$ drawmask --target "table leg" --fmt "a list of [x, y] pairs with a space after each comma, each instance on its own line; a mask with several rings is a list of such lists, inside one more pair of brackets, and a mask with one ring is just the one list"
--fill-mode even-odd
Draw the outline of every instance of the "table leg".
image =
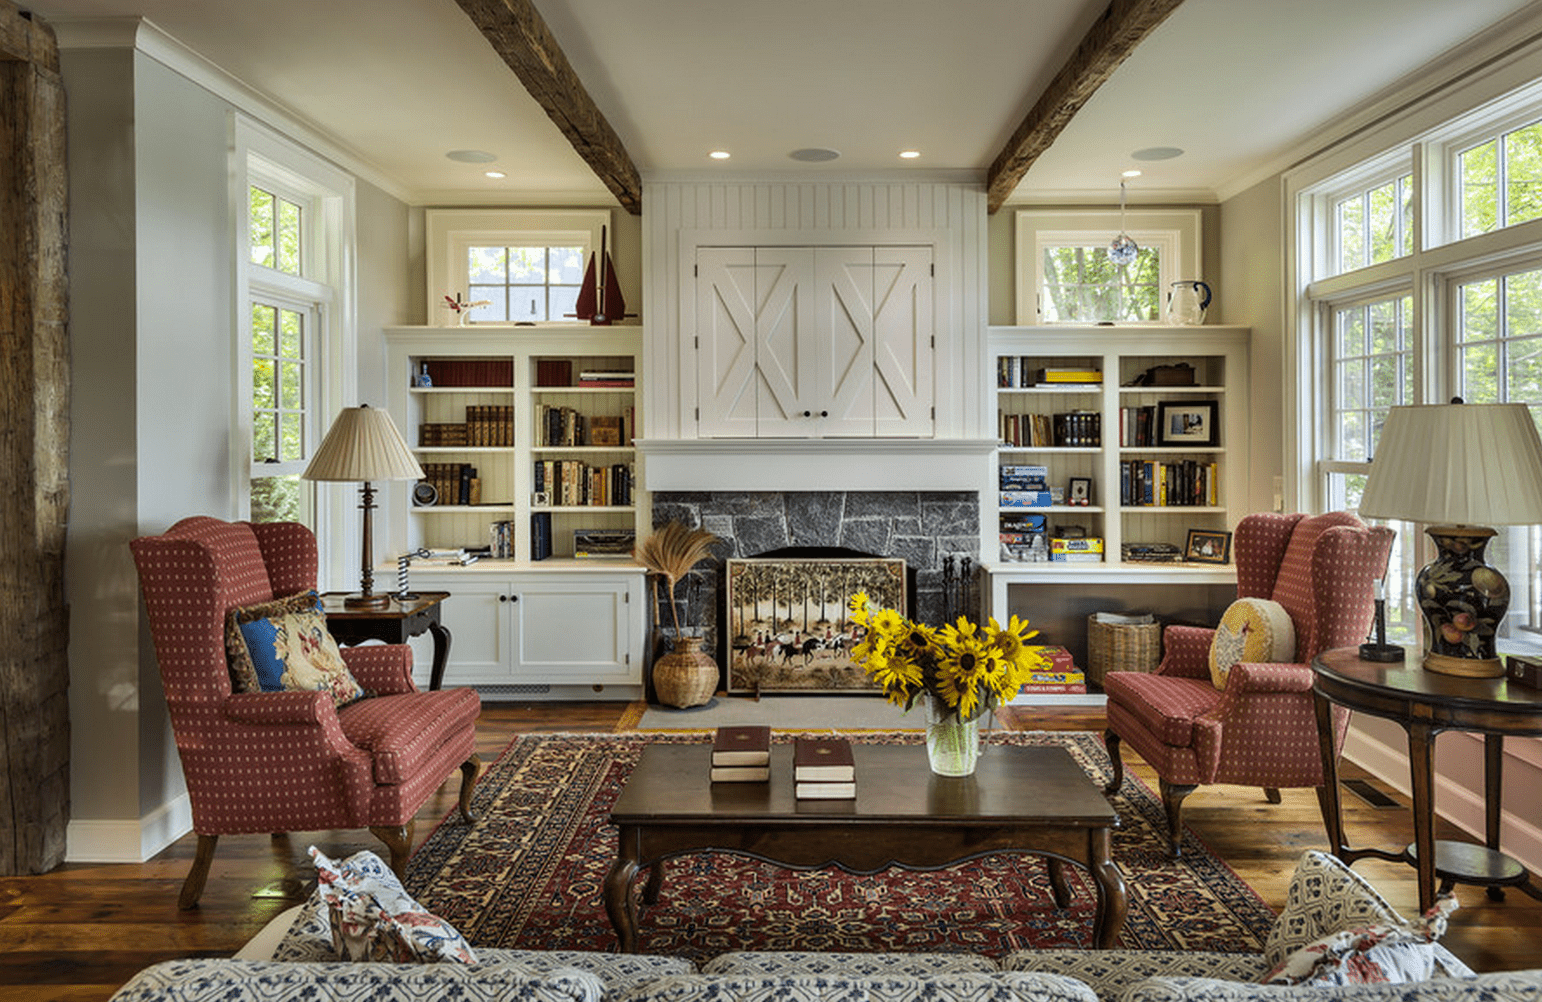
[[1433, 906], [1435, 899], [1435, 874], [1436, 854], [1433, 817], [1433, 770], [1434, 732], [1430, 724], [1424, 721], [1410, 721], [1404, 725], [1408, 733], [1413, 820], [1420, 915]]
[[[1485, 839], [1487, 847], [1494, 852], [1500, 852], [1500, 840], [1504, 735], [1495, 733], [1485, 734]], [[1504, 889], [1498, 886], [1490, 886], [1485, 890], [1489, 900], [1500, 901], [1504, 899]]]
[[1065, 867], [1065, 862], [1057, 856], [1046, 857], [1054, 901], [1058, 909], [1066, 909], [1070, 903], [1070, 889]]
[[664, 860], [658, 860], [651, 866], [648, 879], [643, 892], [643, 903], [650, 905], [657, 904], [660, 896], [664, 873]]
[[[632, 893], [632, 885], [638, 866], [636, 860], [628, 858], [624, 849], [607, 876], [604, 887], [604, 898], [606, 910], [618, 938], [618, 953], [636, 953], [637, 908]], [[625, 833], [622, 834], [622, 845], [626, 843]]]
[[1347, 848], [1342, 821], [1340, 794], [1334, 733], [1332, 706], [1329, 700], [1314, 691], [1313, 700], [1319, 739], [1321, 763], [1324, 784], [1319, 793], [1319, 804], [1324, 820], [1330, 853], [1342, 859]]
[[1097, 897], [1094, 938], [1098, 948], [1111, 949], [1115, 947], [1126, 917], [1128, 904], [1124, 879], [1112, 857], [1110, 828], [1100, 828], [1089, 831], [1089, 854], [1090, 868], [1097, 890]]
[[449, 629], [438, 622], [431, 622], [428, 627], [433, 641], [433, 651], [429, 689], [433, 691], [440, 691], [447, 663], [452, 637]]

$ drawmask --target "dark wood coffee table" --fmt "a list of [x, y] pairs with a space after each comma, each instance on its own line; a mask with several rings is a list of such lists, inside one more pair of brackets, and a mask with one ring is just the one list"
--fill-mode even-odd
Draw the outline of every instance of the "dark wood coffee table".
[[731, 852], [797, 870], [836, 867], [855, 874], [874, 874], [891, 866], [931, 871], [1000, 851], [1047, 857], [1056, 906], [1066, 908], [1071, 898], [1063, 864], [1075, 862], [1089, 869], [1097, 888], [1094, 940], [1099, 947], [1113, 947], [1127, 912], [1126, 884], [1111, 855], [1111, 831], [1120, 825], [1118, 814], [1066, 750], [1056, 747], [986, 747], [973, 777], [947, 778], [930, 774], [922, 745], [854, 745], [858, 797], [853, 801], [811, 801], [794, 799], [790, 745], [773, 745], [771, 780], [767, 783], [709, 783], [710, 745], [651, 744], [644, 749], [609, 817], [619, 830], [618, 857], [607, 878], [603, 896], [623, 953], [637, 951], [637, 904], [634, 883], [639, 868], [652, 867], [641, 899], [655, 904], [663, 884], [664, 860], [699, 851]]

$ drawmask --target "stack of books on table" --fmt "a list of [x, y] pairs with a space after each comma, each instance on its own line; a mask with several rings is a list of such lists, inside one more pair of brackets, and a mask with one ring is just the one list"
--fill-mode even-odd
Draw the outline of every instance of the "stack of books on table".
[[1062, 646], [1037, 647], [1038, 652], [1050, 663], [1044, 668], [1033, 672], [1019, 691], [1019, 695], [1046, 694], [1086, 694], [1087, 690], [1084, 672], [1076, 666], [1070, 652]]
[[720, 727], [716, 731], [712, 748], [710, 778], [712, 782], [767, 782], [770, 776], [770, 730], [769, 726], [745, 725]]
[[856, 795], [854, 761], [851, 746], [845, 738], [800, 736], [795, 738], [793, 759], [794, 765], [795, 799], [854, 799]]

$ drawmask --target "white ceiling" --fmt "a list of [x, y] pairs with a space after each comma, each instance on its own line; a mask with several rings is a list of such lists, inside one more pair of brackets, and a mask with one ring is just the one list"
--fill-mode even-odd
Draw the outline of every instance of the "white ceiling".
[[[534, 0], [576, 71], [646, 178], [711, 175], [806, 177], [984, 171], [1108, 0]], [[554, 203], [610, 196], [453, 0], [40, 0], [27, 6], [57, 25], [65, 47], [101, 28], [98, 18], [139, 17], [325, 136], [398, 195], [414, 202]], [[1281, 168], [1324, 124], [1351, 112], [1449, 50], [1518, 10], [1542, 8], [1540, 0], [1185, 0], [1096, 94], [1024, 178], [1019, 198], [1108, 198], [1138, 148], [1174, 145], [1187, 151], [1179, 158], [1139, 165], [1146, 173], [1131, 185], [1131, 200], [1210, 200], [1227, 196]], [[825, 165], [794, 162], [787, 153], [811, 145], [839, 150], [842, 157]], [[455, 149], [483, 149], [499, 157], [494, 165], [457, 164], [444, 156]], [[502, 181], [481, 176], [488, 165], [508, 172]], [[714, 148], [733, 152], [725, 163], [706, 158]], [[907, 147], [923, 152], [914, 162], [896, 158]]]

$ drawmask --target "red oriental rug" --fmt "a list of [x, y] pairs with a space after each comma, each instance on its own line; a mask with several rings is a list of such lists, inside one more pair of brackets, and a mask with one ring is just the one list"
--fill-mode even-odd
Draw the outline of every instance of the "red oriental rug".
[[[997, 957], [1019, 948], [1090, 947], [1095, 885], [1081, 868], [1069, 865], [1074, 899], [1064, 912], [1055, 908], [1044, 861], [1016, 854], [999, 854], [930, 873], [891, 869], [873, 876], [855, 876], [838, 870], [796, 871], [725, 853], [705, 853], [671, 860], [661, 900], [639, 912], [639, 950], [702, 959], [733, 949], [848, 951], [969, 951]], [[706, 734], [556, 734], [519, 736], [477, 785], [474, 807], [481, 820], [470, 828], [455, 820], [440, 825], [408, 862], [406, 887], [425, 907], [448, 920], [476, 946], [534, 949], [615, 950], [617, 941], [603, 906], [602, 886], [616, 853], [616, 833], [606, 817], [640, 751], [649, 741], [706, 741]], [[1123, 824], [1114, 834], [1114, 857], [1128, 885], [1129, 907], [1120, 945], [1140, 949], [1257, 951], [1274, 917], [1267, 905], [1226, 865], [1190, 838], [1180, 863], [1167, 859], [1160, 801], [1143, 783], [1129, 775], [1114, 802]], [[996, 744], [1063, 744], [1099, 785], [1107, 774], [1108, 758], [1096, 734], [1070, 732], [991, 732], [985, 739]], [[854, 742], [918, 743], [921, 732], [849, 734]]]

